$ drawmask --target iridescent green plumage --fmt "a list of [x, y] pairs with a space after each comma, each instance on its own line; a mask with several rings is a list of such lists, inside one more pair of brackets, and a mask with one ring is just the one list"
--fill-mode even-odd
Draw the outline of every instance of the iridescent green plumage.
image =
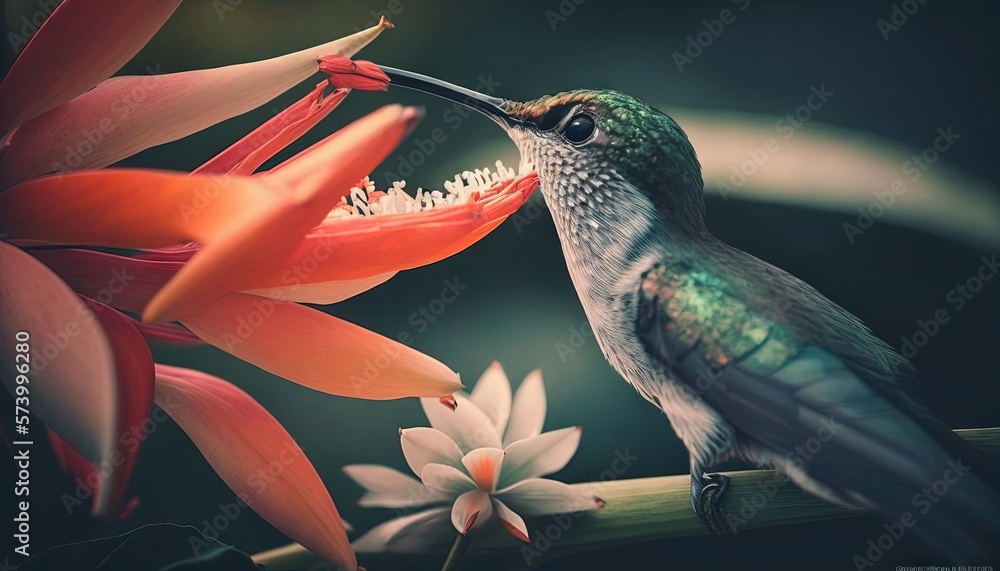
[[719, 366], [727, 366], [733, 361], [741, 361], [744, 366], [760, 374], [771, 374], [800, 352], [804, 344], [784, 327], [763, 315], [729, 293], [730, 286], [720, 278], [704, 271], [675, 271], [664, 265], [658, 265], [646, 275], [642, 285], [644, 294], [657, 299], [658, 309], [668, 318], [667, 327], [679, 351], [697, 351], [709, 363]]

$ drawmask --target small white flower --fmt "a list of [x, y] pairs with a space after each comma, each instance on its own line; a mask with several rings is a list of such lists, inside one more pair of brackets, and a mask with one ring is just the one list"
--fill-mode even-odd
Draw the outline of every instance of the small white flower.
[[546, 398], [540, 370], [528, 375], [512, 398], [510, 384], [500, 364], [495, 362], [480, 378], [470, 395], [456, 394], [457, 408], [451, 411], [436, 399], [420, 399], [432, 428], [417, 427], [400, 431], [402, 451], [410, 468], [421, 480], [384, 466], [354, 465], [343, 468], [347, 474], [367, 490], [359, 502], [360, 506], [404, 509], [438, 506], [378, 525], [351, 545], [358, 552], [420, 552], [454, 536], [448, 521], [462, 534], [498, 519], [514, 537], [529, 543], [529, 533], [522, 517], [585, 511], [603, 506], [603, 501], [579, 489], [557, 481], [539, 478], [564, 468], [577, 450], [582, 428], [576, 427], [541, 433], [546, 411]]

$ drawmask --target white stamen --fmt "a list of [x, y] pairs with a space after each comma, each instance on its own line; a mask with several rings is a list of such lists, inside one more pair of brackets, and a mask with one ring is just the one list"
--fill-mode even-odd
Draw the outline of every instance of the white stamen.
[[[514, 169], [506, 168], [500, 160], [495, 162], [496, 171], [492, 173], [489, 167], [472, 171], [465, 171], [442, 184], [444, 191], [438, 190], [429, 191], [419, 188], [415, 191], [415, 196], [411, 197], [404, 191], [406, 181], [395, 181], [382, 197], [373, 201], [370, 196], [376, 190], [374, 182], [368, 177], [361, 181], [358, 186], [352, 187], [347, 196], [342, 196], [339, 205], [327, 215], [327, 219], [348, 219], [363, 216], [376, 216], [419, 212], [436, 208], [467, 204], [473, 194], [486, 192], [501, 181], [513, 179], [517, 174]], [[519, 166], [519, 174], [526, 174], [534, 170], [530, 163], [522, 162]]]

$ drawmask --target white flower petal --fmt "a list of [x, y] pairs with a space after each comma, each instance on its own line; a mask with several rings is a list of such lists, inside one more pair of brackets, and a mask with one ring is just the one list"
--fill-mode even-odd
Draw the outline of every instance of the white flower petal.
[[512, 396], [509, 380], [507, 376], [499, 362], [494, 362], [483, 374], [475, 385], [470, 395], [470, 400], [491, 419], [499, 434], [503, 434], [510, 415]]
[[505, 454], [504, 450], [497, 448], [480, 448], [471, 452], [462, 458], [462, 463], [473, 480], [479, 488], [489, 492], [495, 491], [500, 477], [503, 460]]
[[539, 477], [556, 472], [565, 467], [577, 450], [582, 432], [581, 427], [571, 427], [544, 433], [537, 436], [517, 441], [507, 446], [499, 486], [503, 488], [525, 479]]
[[579, 487], [574, 487], [558, 481], [543, 479], [529, 479], [499, 491], [495, 496], [520, 514], [527, 517], [560, 513], [569, 513], [598, 508], [604, 505], [604, 501]]
[[421, 404], [432, 426], [450, 436], [459, 446], [463, 453], [467, 453], [477, 448], [487, 447], [496, 448], [502, 448], [501, 439], [495, 427], [489, 417], [484, 413], [466, 396], [456, 393], [457, 408], [453, 411], [446, 407], [436, 398], [421, 398]]
[[456, 467], [461, 466], [462, 452], [452, 438], [437, 429], [422, 427], [400, 430], [401, 445], [403, 453], [409, 466], [414, 474], [420, 475], [427, 464], [434, 463], [449, 465]]
[[480, 490], [473, 490], [462, 494], [457, 498], [452, 508], [451, 517], [452, 523], [457, 530], [464, 535], [473, 528], [485, 524], [494, 513], [490, 496], [487, 492]]
[[476, 488], [476, 484], [464, 473], [455, 467], [442, 464], [431, 463], [426, 465], [421, 472], [421, 479], [428, 488], [439, 491], [454, 497], [465, 492]]
[[351, 544], [354, 551], [360, 553], [394, 552], [399, 553], [435, 553], [439, 551], [439, 545], [447, 545], [454, 537], [452, 527], [448, 525], [451, 509], [444, 507], [424, 511], [411, 515], [390, 520], [373, 528]]
[[364, 507], [408, 507], [425, 505], [430, 503], [446, 501], [449, 497], [438, 491], [428, 489], [418, 480], [394, 469], [378, 465], [350, 465], [343, 468], [344, 473], [366, 489], [366, 493], [357, 503]]
[[531, 542], [528, 536], [528, 531], [525, 522], [518, 514], [511, 510], [499, 500], [495, 498], [492, 501], [494, 510], [509, 533], [518, 539], [526, 543]]
[[513, 405], [505, 436], [503, 441], [505, 446], [517, 441], [539, 435], [542, 429], [546, 413], [546, 398], [542, 376], [540, 370], [534, 370], [526, 377], [519, 387], [513, 399]]

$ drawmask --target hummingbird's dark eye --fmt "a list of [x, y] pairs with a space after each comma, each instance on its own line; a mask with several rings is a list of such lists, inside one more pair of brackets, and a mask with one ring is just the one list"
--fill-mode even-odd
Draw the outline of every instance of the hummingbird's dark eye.
[[573, 117], [564, 129], [563, 134], [567, 141], [574, 144], [580, 144], [585, 142], [591, 138], [597, 128], [594, 119], [589, 115], [581, 113]]

